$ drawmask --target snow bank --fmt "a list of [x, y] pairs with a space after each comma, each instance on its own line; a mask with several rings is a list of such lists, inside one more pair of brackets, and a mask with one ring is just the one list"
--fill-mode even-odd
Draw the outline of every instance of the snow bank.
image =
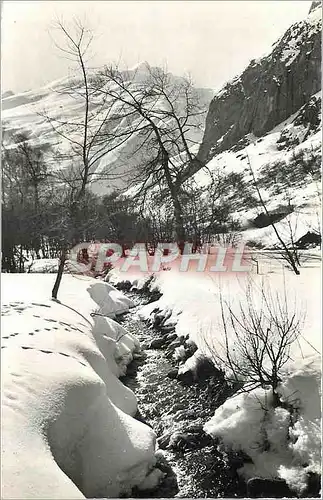
[[116, 289], [111, 285], [105, 282], [96, 282], [90, 285], [87, 290], [90, 296], [93, 300], [99, 306], [100, 310], [100, 314], [107, 316], [113, 316], [127, 312], [133, 305], [132, 301], [122, 293]]
[[[246, 463], [240, 471], [245, 477], [280, 478], [285, 479], [290, 488], [298, 494], [304, 493], [309, 473], [320, 473], [320, 379], [321, 325], [319, 313], [320, 307], [320, 282], [319, 261], [307, 262], [299, 277], [286, 270], [283, 275], [279, 266], [273, 266], [273, 272], [263, 276], [254, 274], [240, 277], [223, 273], [179, 273], [174, 270], [161, 272], [155, 276], [150, 288], [158, 288], [163, 294], [160, 299], [139, 309], [139, 316], [148, 320], [157, 308], [166, 319], [164, 324], [175, 323], [177, 336], [189, 334], [198, 346], [198, 351], [179, 366], [179, 375], [191, 370], [194, 375], [201, 356], [208, 355], [209, 347], [215, 348], [221, 353], [221, 339], [224, 346], [220, 296], [237, 312], [240, 302], [246, 303], [246, 293], [252, 279], [254, 308], [259, 307], [262, 287], [269, 290], [275, 301], [276, 294], [284, 301], [286, 296], [289, 312], [303, 316], [300, 339], [292, 346], [291, 357], [295, 360], [286, 365], [279, 391], [282, 407], [273, 408], [271, 392], [260, 388], [248, 393], [242, 393], [229, 399], [217, 409], [213, 418], [205, 425], [205, 431], [222, 442], [225, 447], [245, 452], [252, 459], [252, 463]], [[113, 283], [127, 279], [138, 284], [140, 280], [115, 270], [110, 273]], [[175, 357], [181, 363], [181, 352], [179, 348], [175, 351]], [[228, 331], [230, 337], [230, 322], [227, 323]]]
[[309, 472], [320, 474], [321, 468], [320, 388], [320, 358], [312, 358], [289, 368], [279, 389], [280, 398], [286, 403], [283, 407], [273, 407], [272, 400], [272, 395], [270, 391], [259, 388], [249, 393], [242, 393], [230, 398], [220, 407], [216, 410], [214, 415], [205, 425], [204, 430], [214, 438], [218, 438], [225, 447], [238, 451], [243, 451], [252, 459], [252, 463], [247, 463], [238, 471], [246, 478], [256, 477], [285, 479], [289, 487], [299, 495], [305, 492], [307, 481], [307, 476]]
[[[261, 291], [264, 286], [273, 297], [277, 294], [285, 300], [285, 289], [289, 310], [297, 312], [303, 320], [301, 335], [299, 342], [295, 344], [293, 354], [296, 358], [311, 355], [321, 351], [321, 321], [318, 312], [320, 308], [320, 262], [317, 258], [313, 260], [309, 259], [302, 269], [300, 277], [281, 267], [282, 263], [267, 256], [259, 255], [260, 269], [268, 268], [268, 261], [271, 260], [270, 265], [271, 272], [265, 275], [258, 275], [254, 272], [246, 274], [242, 273], [224, 273], [178, 272], [174, 269], [170, 271], [162, 271], [155, 274], [155, 279], [150, 286], [151, 290], [158, 288], [162, 294], [160, 299], [142, 307], [137, 314], [143, 319], [150, 319], [153, 310], [157, 308], [166, 316], [165, 326], [172, 323], [176, 324], [176, 335], [181, 336], [189, 335], [203, 353], [207, 353], [208, 345], [219, 347], [223, 340], [223, 330], [220, 297], [238, 312], [241, 303], [245, 302], [248, 287], [252, 286], [255, 307], [260, 306]], [[109, 281], [116, 283], [129, 280], [137, 287], [142, 287], [147, 280], [147, 276], [125, 273], [114, 269], [109, 275]]]
[[105, 315], [125, 310], [131, 305], [130, 301], [110, 285], [88, 278], [76, 278], [64, 275], [59, 295], [61, 303], [48, 299], [54, 277], [49, 275], [7, 274], [2, 276], [2, 327], [1, 356], [2, 384], [2, 498], [62, 498], [113, 497], [130, 493], [133, 486], [152, 482], [151, 472], [154, 465], [155, 436], [152, 430], [132, 417], [137, 409], [136, 399], [132, 391], [123, 385], [117, 377], [126, 372], [126, 366], [140, 348], [137, 341], [117, 323]]
[[[62, 280], [59, 291], [58, 298], [67, 307], [73, 308], [85, 317], [93, 325], [93, 317], [90, 315], [101, 314], [111, 317], [127, 312], [133, 305], [132, 301], [108, 283], [102, 282], [90, 277], [78, 275], [64, 274]], [[1, 274], [1, 286], [3, 297], [6, 301], [24, 300], [30, 297], [34, 300], [43, 300], [45, 297], [50, 298], [52, 289], [56, 276], [49, 274], [6, 274]]]

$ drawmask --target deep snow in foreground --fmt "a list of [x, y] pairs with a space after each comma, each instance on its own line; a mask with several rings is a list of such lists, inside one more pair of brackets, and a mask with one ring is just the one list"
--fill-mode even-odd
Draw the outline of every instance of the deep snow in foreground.
[[131, 301], [107, 283], [99, 282], [91, 278], [64, 276], [59, 294], [60, 303], [49, 299], [54, 279], [54, 275], [30, 274], [3, 274], [2, 279], [2, 322], [1, 359], [2, 381], [2, 498], [61, 498], [114, 497], [130, 493], [134, 484], [144, 488], [157, 482], [160, 475], [158, 469], [153, 469], [155, 462], [155, 435], [151, 429], [133, 418], [137, 408], [135, 394], [117, 378], [125, 373], [127, 365], [140, 349], [138, 341], [111, 318], [116, 314], [127, 311], [132, 305]]
[[[180, 362], [179, 373], [194, 370], [201, 355], [212, 356], [210, 348], [223, 354], [224, 342], [220, 300], [228, 301], [234, 312], [238, 314], [240, 304], [246, 304], [248, 287], [252, 287], [252, 300], [256, 309], [261, 306], [261, 289], [272, 296], [273, 304], [286, 302], [288, 310], [300, 318], [301, 335], [292, 347], [290, 360], [284, 368], [278, 392], [282, 406], [274, 407], [270, 391], [260, 388], [231, 397], [219, 408], [205, 426], [205, 431], [213, 437], [218, 438], [224, 447], [245, 453], [252, 459], [252, 463], [247, 463], [238, 471], [247, 479], [257, 476], [263, 478], [283, 478], [295, 494], [305, 494], [309, 473], [320, 474], [321, 466], [321, 428], [320, 424], [321, 372], [320, 277], [319, 266], [309, 264], [297, 276], [276, 266], [276, 271], [265, 275], [250, 274], [230, 275], [223, 273], [182, 273], [173, 271], [161, 271], [150, 285], [151, 289], [158, 288], [163, 294], [159, 300], [141, 308], [138, 313], [141, 318], [148, 319], [158, 312], [164, 319], [163, 326], [175, 324], [178, 337], [188, 335], [200, 347], [193, 356], [182, 362], [180, 348], [175, 350], [174, 357]], [[114, 269], [109, 276], [109, 282], [115, 283], [130, 280], [135, 288], [142, 288], [148, 277], [134, 273], [130, 276]], [[232, 332], [228, 321], [228, 338], [233, 342]]]
[[[59, 294], [60, 302], [49, 299], [55, 275], [35, 274], [2, 274], [2, 329], [1, 352], [2, 386], [2, 498], [56, 498], [113, 497], [130, 495], [133, 485], [142, 489], [155, 487], [164, 474], [156, 466], [154, 431], [133, 418], [138, 409], [135, 394], [120, 382], [119, 377], [126, 373], [127, 365], [140, 351], [139, 341], [112, 318], [130, 309], [134, 303], [109, 283], [82, 276], [64, 275]], [[233, 274], [161, 271], [151, 283], [151, 289], [158, 288], [163, 294], [158, 300], [140, 308], [138, 314], [143, 319], [152, 318], [157, 308], [165, 318], [164, 326], [174, 323], [177, 336], [188, 335], [198, 345], [198, 351], [184, 362], [180, 348], [175, 349], [174, 355], [179, 364], [179, 372], [194, 370], [199, 357], [207, 354], [210, 347], [219, 350], [223, 349], [220, 298], [235, 308], [245, 301], [248, 287], [252, 285], [254, 306], [259, 307], [257, 292], [263, 288], [288, 303], [288, 308], [303, 317], [300, 340], [293, 346], [290, 362], [286, 365], [278, 391], [281, 403], [278, 407], [272, 404], [270, 391], [260, 388], [228, 398], [205, 424], [204, 430], [225, 448], [245, 452], [252, 461], [243, 465], [239, 471], [245, 479], [257, 476], [264, 478], [284, 478], [295, 494], [305, 494], [309, 473], [320, 474], [320, 355], [321, 349], [319, 311], [320, 287], [319, 268], [309, 262], [298, 277], [276, 266], [276, 271], [263, 275], [251, 274]], [[108, 276], [113, 284], [129, 279], [136, 288], [143, 287], [148, 276], [124, 273], [114, 270]]]

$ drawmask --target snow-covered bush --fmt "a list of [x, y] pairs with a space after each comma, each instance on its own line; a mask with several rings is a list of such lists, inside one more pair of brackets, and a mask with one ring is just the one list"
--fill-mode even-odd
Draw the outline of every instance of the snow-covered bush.
[[261, 388], [254, 389], [250, 392], [238, 394], [230, 398], [220, 407], [216, 410], [214, 416], [206, 423], [204, 430], [214, 438], [220, 439], [223, 447], [238, 451], [242, 451], [250, 457], [252, 461], [245, 463], [239, 471], [246, 479], [253, 477], [269, 478], [273, 479], [278, 478], [284, 479], [292, 490], [297, 494], [303, 494], [306, 489], [309, 473], [320, 474], [321, 451], [320, 410], [320, 359], [314, 357], [305, 361], [300, 360], [289, 367], [277, 389], [280, 400], [283, 405], [277, 407], [271, 391]]
[[217, 338], [212, 345], [207, 341], [214, 363], [223, 368], [227, 378], [242, 384], [242, 388], [215, 411], [214, 417], [205, 425], [205, 431], [220, 442], [226, 448], [244, 453], [252, 460], [245, 463], [239, 471], [247, 480], [254, 477], [273, 479], [284, 479], [292, 491], [299, 496], [305, 494], [309, 481], [309, 474], [320, 474], [320, 375], [319, 358], [312, 357], [299, 360], [293, 363], [291, 353], [293, 344], [299, 341], [302, 328], [303, 314], [297, 308], [285, 286], [282, 293], [273, 294], [269, 286], [255, 287], [253, 282], [249, 282], [249, 286], [246, 290], [245, 302], [239, 300], [233, 305], [223, 300], [220, 295], [223, 333], [222, 341]]

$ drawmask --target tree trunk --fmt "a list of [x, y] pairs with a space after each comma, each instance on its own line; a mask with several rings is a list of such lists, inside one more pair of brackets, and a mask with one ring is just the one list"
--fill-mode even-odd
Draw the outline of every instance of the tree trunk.
[[24, 271], [24, 262], [23, 249], [22, 245], [20, 245], [19, 256], [19, 273], [23, 273]]
[[167, 184], [170, 191], [172, 201], [174, 210], [175, 224], [175, 229], [177, 241], [182, 254], [184, 248], [185, 240], [185, 230], [183, 224], [183, 217], [182, 208], [179, 200], [178, 193], [171, 176], [168, 165], [168, 157], [165, 157], [163, 163], [163, 167]]
[[57, 275], [56, 278], [52, 291], [52, 297], [53, 299], [57, 299], [58, 292], [64, 270], [64, 266], [65, 264], [67, 251], [65, 249], [61, 251], [60, 262]]

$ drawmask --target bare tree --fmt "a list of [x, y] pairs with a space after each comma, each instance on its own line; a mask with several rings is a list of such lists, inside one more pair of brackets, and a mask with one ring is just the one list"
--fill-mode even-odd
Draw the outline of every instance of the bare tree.
[[258, 185], [257, 180], [250, 161], [249, 155], [247, 153], [247, 159], [249, 168], [256, 191], [261, 205], [274, 231], [279, 243], [278, 249], [283, 257], [287, 262], [293, 271], [296, 275], [300, 275], [299, 267], [299, 263], [297, 250], [292, 239], [292, 249], [290, 249], [288, 244], [284, 240], [277, 227], [276, 223], [272, 219]]
[[53, 41], [56, 47], [73, 65], [75, 76], [67, 79], [54, 89], [60, 95], [69, 95], [79, 107], [75, 118], [70, 120], [59, 115], [53, 115], [45, 110], [40, 113], [47, 121], [55, 134], [69, 144], [69, 149], [66, 153], [58, 150], [57, 161], [71, 159], [70, 169], [59, 173], [59, 178], [75, 189], [75, 200], [81, 199], [88, 185], [94, 180], [111, 179], [114, 174], [105, 167], [99, 171], [97, 167], [102, 159], [109, 153], [115, 150], [128, 140], [133, 132], [132, 128], [124, 126], [119, 130], [121, 108], [118, 103], [102, 93], [98, 93], [92, 84], [96, 77], [96, 72], [88, 65], [89, 54], [94, 37], [92, 31], [79, 22], [76, 18], [70, 27], [61, 21], [57, 21], [52, 31], [57, 33], [56, 38], [62, 37], [62, 41], [57, 41], [53, 36]]
[[137, 171], [133, 178], [133, 184], [141, 184], [136, 196], [144, 196], [156, 186], [162, 185], [172, 204], [174, 212], [176, 239], [183, 244], [185, 240], [185, 233], [183, 221], [183, 210], [179, 194], [183, 173], [192, 162], [196, 161], [196, 157], [192, 152], [193, 139], [192, 134], [193, 129], [201, 125], [201, 118], [205, 112], [199, 104], [197, 94], [190, 79], [182, 79], [174, 81], [169, 73], [158, 68], [152, 68], [146, 65], [147, 77], [141, 80], [137, 76], [136, 72], [122, 71], [115, 67], [107, 67], [101, 73], [96, 86], [105, 95], [116, 100], [124, 106], [123, 110], [137, 125], [137, 132], [140, 139], [138, 149], [131, 154], [138, 154], [138, 166]]
[[[52, 293], [53, 298], [57, 298], [57, 294], [69, 248], [83, 238], [81, 229], [84, 212], [87, 208], [88, 197], [86, 192], [92, 181], [112, 178], [113, 174], [104, 163], [104, 156], [118, 148], [129, 139], [133, 132], [132, 127], [119, 127], [121, 114], [120, 103], [101, 92], [97, 92], [92, 83], [95, 78], [95, 73], [88, 66], [89, 51], [93, 40], [93, 32], [75, 19], [71, 28], [61, 21], [57, 21], [55, 26], [56, 36], [54, 43], [63, 56], [72, 62], [76, 71], [76, 77], [68, 79], [55, 89], [60, 95], [67, 95], [74, 99], [78, 106], [78, 116], [70, 120], [58, 115], [54, 116], [45, 110], [41, 114], [50, 125], [55, 135], [69, 145], [68, 152], [62, 152], [59, 148], [56, 160], [60, 162], [68, 160], [69, 167], [65, 169], [59, 169], [56, 175], [59, 182], [63, 185], [68, 186], [71, 196], [71, 201], [66, 213], [66, 217], [63, 223], [69, 227], [66, 240], [61, 252], [59, 269]], [[56, 41], [60, 36], [63, 41]]]

